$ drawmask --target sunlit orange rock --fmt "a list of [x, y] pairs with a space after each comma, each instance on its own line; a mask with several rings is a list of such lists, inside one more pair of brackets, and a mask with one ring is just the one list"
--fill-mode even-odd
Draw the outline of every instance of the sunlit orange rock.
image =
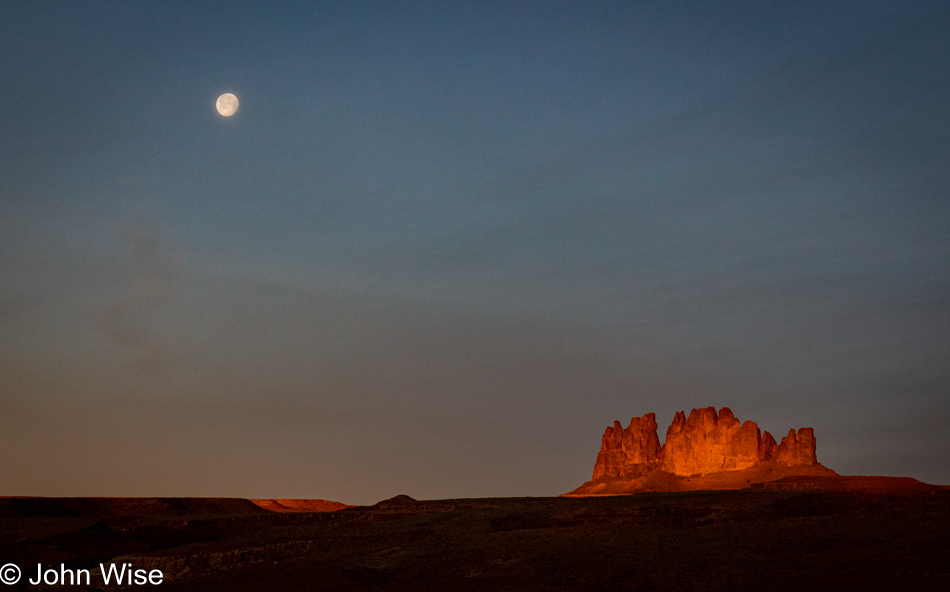
[[759, 458], [763, 461], [770, 460], [774, 455], [777, 445], [777, 444], [773, 436], [767, 431], [765, 431], [762, 436], [759, 445]]
[[760, 432], [756, 422], [748, 421], [741, 425], [729, 408], [723, 408], [718, 415], [713, 406], [702, 409], [693, 409], [687, 419], [682, 411], [677, 413], [667, 431], [660, 468], [676, 475], [701, 475], [723, 471], [744, 469], [755, 465], [762, 461], [760, 457]]
[[593, 472], [593, 479], [599, 479], [620, 476], [624, 462], [624, 458], [622, 448], [622, 435], [623, 429], [619, 421], [615, 420], [612, 426], [607, 427], [602, 437], [602, 446], [598, 453]]
[[660, 447], [656, 431], [658, 427], [653, 413], [649, 413], [641, 417], [633, 417], [627, 429], [623, 429], [619, 421], [615, 421], [613, 426], [607, 428], [602, 438], [602, 446], [596, 460], [592, 479], [598, 479], [612, 477], [637, 477], [656, 469]]
[[819, 465], [813, 428], [792, 429], [779, 445], [769, 432], [762, 433], [756, 423], [751, 421], [740, 422], [728, 407], [692, 409], [688, 417], [683, 410], [676, 413], [667, 431], [665, 443], [660, 447], [654, 413], [632, 418], [626, 429], [617, 421], [605, 431], [595, 465], [591, 481], [566, 495], [610, 495], [640, 491], [671, 491], [705, 489], [736, 489], [791, 476], [837, 476], [836, 472]]
[[777, 447], [772, 458], [776, 463], [787, 466], [813, 466], [818, 464], [816, 453], [816, 441], [813, 428], [800, 428], [797, 433], [792, 428]]

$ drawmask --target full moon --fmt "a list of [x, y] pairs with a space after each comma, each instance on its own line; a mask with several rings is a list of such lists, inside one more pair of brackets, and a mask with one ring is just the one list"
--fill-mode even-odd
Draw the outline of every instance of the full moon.
[[237, 112], [239, 105], [238, 97], [231, 93], [226, 93], [218, 97], [216, 104], [217, 111], [223, 116], [228, 117], [232, 116]]

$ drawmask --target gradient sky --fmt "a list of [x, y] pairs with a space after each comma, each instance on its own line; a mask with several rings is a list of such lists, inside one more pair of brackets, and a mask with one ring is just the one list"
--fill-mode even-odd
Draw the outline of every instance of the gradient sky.
[[[317, 497], [367, 504], [401, 493], [421, 498], [560, 494], [589, 479], [605, 426], [656, 411], [662, 439], [675, 411], [722, 405], [780, 437], [790, 428], [815, 427], [819, 461], [843, 474], [888, 474], [950, 484], [950, 3], [942, 2], [451, 2], [223, 2], [0, 2], [0, 495]], [[226, 120], [213, 107], [224, 91], [240, 97], [240, 111]]]

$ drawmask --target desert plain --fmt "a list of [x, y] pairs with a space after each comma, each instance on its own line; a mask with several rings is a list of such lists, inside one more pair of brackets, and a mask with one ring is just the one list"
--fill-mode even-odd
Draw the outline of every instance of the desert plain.
[[[595, 591], [650, 590], [950, 590], [950, 489], [909, 479], [874, 477], [788, 477], [741, 490], [657, 492], [618, 496], [501, 498], [420, 500], [401, 495], [370, 506], [347, 506], [319, 500], [262, 500], [195, 498], [0, 498], [0, 561], [19, 564], [27, 577], [37, 564], [95, 569], [99, 563], [120, 562], [164, 572], [163, 590], [227, 591], [276, 590], [360, 591], [365, 590], [586, 590]], [[118, 589], [101, 585], [94, 572], [92, 587], [31, 586], [24, 579], [6, 589]]]

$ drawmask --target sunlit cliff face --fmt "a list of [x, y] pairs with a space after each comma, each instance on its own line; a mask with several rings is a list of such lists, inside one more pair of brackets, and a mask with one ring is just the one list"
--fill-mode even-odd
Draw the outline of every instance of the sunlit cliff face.
[[746, 469], [768, 463], [789, 467], [817, 465], [816, 444], [812, 428], [800, 428], [797, 433], [792, 429], [779, 445], [767, 431], [763, 435], [755, 422], [749, 420], [741, 424], [729, 408], [722, 408], [718, 414], [713, 406], [701, 409], [693, 409], [687, 419], [684, 411], [677, 412], [667, 431], [665, 443], [660, 447], [656, 431], [655, 414], [649, 413], [640, 418], [634, 417], [625, 430], [617, 421], [605, 431], [593, 474], [593, 480], [621, 477], [634, 478], [643, 476], [657, 469], [680, 476], [694, 476]]

